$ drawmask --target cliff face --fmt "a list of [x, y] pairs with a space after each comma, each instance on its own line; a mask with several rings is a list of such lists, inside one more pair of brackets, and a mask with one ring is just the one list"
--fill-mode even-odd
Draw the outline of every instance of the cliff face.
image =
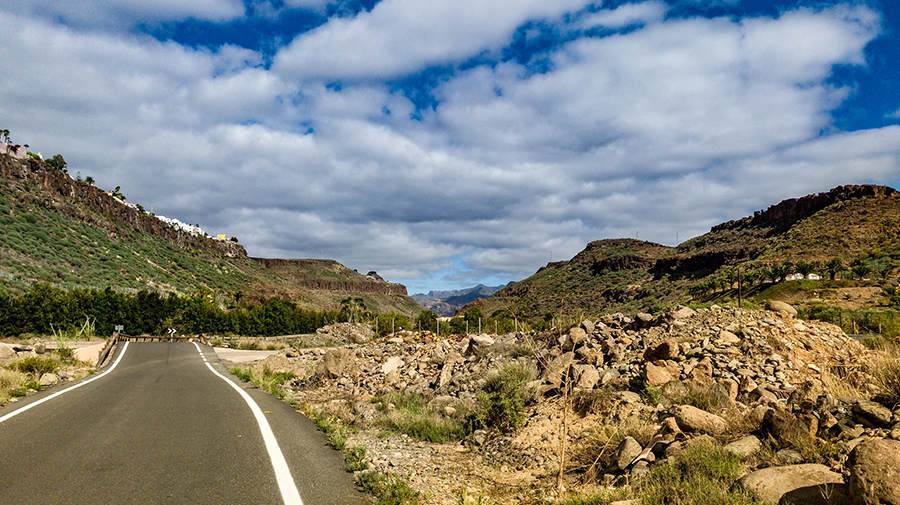
[[399, 284], [381, 281], [368, 276], [364, 276], [355, 272], [332, 260], [250, 258], [250, 259], [290, 280], [297, 287], [315, 290], [344, 291], [362, 293], [370, 293], [407, 296], [406, 286]]
[[868, 197], [886, 197], [898, 194], [898, 191], [890, 187], [871, 185], [847, 185], [837, 187], [826, 193], [819, 193], [798, 198], [785, 200], [762, 211], [756, 211], [754, 215], [731, 221], [715, 226], [711, 229], [712, 232], [753, 227], [772, 227], [788, 225], [808, 217], [825, 208], [837, 202]]
[[111, 234], [116, 232], [111, 223], [92, 215], [89, 210], [108, 216], [112, 222], [122, 222], [141, 232], [154, 235], [182, 248], [206, 251], [224, 257], [247, 257], [245, 249], [235, 242], [215, 240], [204, 236], [196, 236], [168, 225], [155, 217], [128, 206], [92, 185], [77, 181], [33, 158], [21, 160], [0, 153], [0, 176], [22, 189], [19, 198], [26, 198], [47, 208], [54, 208], [80, 221], [93, 226], [106, 228]]

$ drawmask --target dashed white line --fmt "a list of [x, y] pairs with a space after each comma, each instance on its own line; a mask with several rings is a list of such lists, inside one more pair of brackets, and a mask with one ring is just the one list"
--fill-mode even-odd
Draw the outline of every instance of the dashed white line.
[[194, 344], [209, 369], [241, 395], [253, 413], [261, 432], [276, 475], [276, 479], [285, 505], [303, 505], [300, 495], [285, 459], [272, 430], [261, 409], [247, 393], [236, 384], [214, 369], [207, 360], [196, 341]]
[[128, 346], [129, 342], [126, 342], [115, 362], [104, 372], [97, 376], [74, 385], [68, 388], [55, 393], [18, 409], [4, 416], [0, 417], [0, 424], [7, 420], [28, 410], [63, 394], [86, 385], [103, 377], [112, 372], [122, 359]]

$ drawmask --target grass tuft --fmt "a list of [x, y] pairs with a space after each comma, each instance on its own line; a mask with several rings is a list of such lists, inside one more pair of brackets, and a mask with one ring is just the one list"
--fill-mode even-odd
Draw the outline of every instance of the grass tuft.
[[377, 422], [382, 427], [388, 430], [404, 434], [417, 439], [435, 443], [439, 443], [461, 439], [465, 434], [463, 423], [457, 419], [444, 416], [429, 405], [426, 398], [419, 394], [407, 394], [391, 393], [377, 397], [374, 400], [383, 414]]

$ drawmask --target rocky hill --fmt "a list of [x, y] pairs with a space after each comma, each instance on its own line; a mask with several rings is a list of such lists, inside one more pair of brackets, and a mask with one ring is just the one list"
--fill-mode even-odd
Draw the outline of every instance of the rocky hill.
[[359, 296], [368, 310], [391, 311], [415, 316], [422, 308], [407, 296], [405, 286], [362, 275], [331, 260], [284, 260], [249, 258], [244, 248], [235, 240], [220, 240], [207, 236], [191, 226], [177, 226], [145, 211], [141, 206], [129, 203], [117, 193], [104, 191], [89, 182], [78, 180], [38, 159], [29, 156], [20, 159], [0, 152], [0, 230], [4, 231], [0, 245], [0, 274], [4, 279], [0, 293], [19, 294], [36, 282], [46, 282], [66, 289], [78, 287], [101, 289], [107, 287], [186, 292], [202, 289], [224, 296], [252, 301], [276, 296], [313, 309], [339, 309], [342, 299]]
[[[701, 503], [782, 503], [829, 504], [898, 503], [874, 500], [879, 495], [900, 496], [891, 470], [900, 460], [900, 386], [894, 380], [896, 351], [871, 351], [830, 324], [796, 319], [793, 307], [775, 302], [767, 311], [714, 306], [696, 311], [681, 306], [655, 316], [643, 312], [629, 318], [619, 313], [586, 320], [571, 329], [501, 335], [458, 336], [436, 341], [432, 334], [400, 333], [386, 339], [331, 349], [292, 349], [253, 365], [256, 374], [290, 372], [295, 377], [282, 386], [288, 401], [302, 406], [316, 419], [334, 419], [354, 429], [341, 444], [363, 481], [368, 470], [402, 477], [431, 504], [472, 503], [459, 496], [486, 497], [489, 503], [604, 503], [665, 493], [650, 503], [699, 503], [677, 493], [696, 487], [704, 494], [719, 493]], [[710, 474], [691, 478], [691, 464], [704, 466]]]
[[[900, 258], [900, 192], [890, 187], [863, 185], [839, 187], [827, 192], [784, 201], [754, 215], [715, 226], [708, 233], [685, 242], [674, 248], [636, 240], [604, 240], [593, 242], [571, 260], [550, 263], [528, 278], [501, 290], [480, 306], [487, 313], [503, 310], [525, 318], [543, 318], [562, 313], [569, 315], [641, 310], [656, 311], [676, 303], [719, 301], [725, 298], [737, 301], [739, 285], [744, 295], [759, 301], [773, 296], [766, 289], [787, 276], [777, 274], [779, 266], [788, 264], [786, 275], [798, 273], [801, 264], [809, 264], [809, 271], [801, 275], [817, 274], [819, 278], [830, 279], [832, 274], [846, 283], [870, 286], [863, 278], [880, 279], [887, 287], [895, 284]], [[886, 299], [880, 289], [875, 289], [869, 298], [860, 306], [878, 307]], [[827, 291], [829, 284], [822, 282], [808, 290], [807, 302], [819, 298], [815, 292]], [[826, 263], [840, 259], [841, 268], [829, 274]], [[852, 273], [850, 268], [859, 266], [863, 276]], [[795, 288], [802, 290], [808, 287], [797, 282]]]

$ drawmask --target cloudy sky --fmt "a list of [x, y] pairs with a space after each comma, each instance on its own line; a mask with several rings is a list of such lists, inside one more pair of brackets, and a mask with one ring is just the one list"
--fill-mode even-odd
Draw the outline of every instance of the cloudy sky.
[[569, 259], [593, 239], [631, 237], [672, 245], [785, 199], [830, 189], [841, 184], [876, 183], [900, 187], [900, 6], [893, 0], [854, 1], [682, 0], [666, 1], [516, 0], [21, 0], [0, 2], [0, 127], [46, 156], [62, 152], [72, 172], [92, 176], [103, 189], [120, 186], [130, 200], [160, 214], [201, 225], [208, 233], [237, 236], [253, 257], [332, 258], [363, 272], [374, 270], [414, 292], [504, 283], [524, 278], [549, 261]]

